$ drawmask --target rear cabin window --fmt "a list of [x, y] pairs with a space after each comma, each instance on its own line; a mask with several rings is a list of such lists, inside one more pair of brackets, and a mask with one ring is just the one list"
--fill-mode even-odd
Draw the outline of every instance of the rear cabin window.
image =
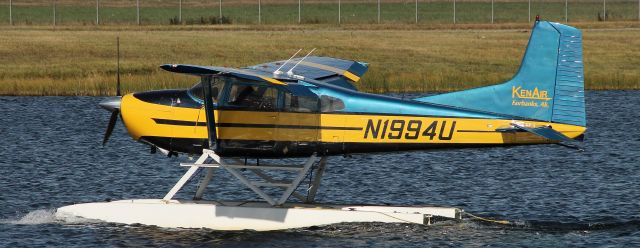
[[244, 109], [248, 109], [270, 111], [276, 110], [277, 108], [278, 91], [274, 88], [265, 86], [242, 84], [233, 84], [229, 91], [229, 96], [226, 103], [226, 106], [237, 107]]
[[331, 112], [343, 110], [345, 107], [343, 101], [337, 98], [329, 96], [323, 95], [320, 98], [321, 108], [321, 112]]
[[296, 96], [289, 93], [285, 93], [285, 102], [284, 106], [285, 111], [298, 112], [318, 112], [318, 99], [314, 97], [310, 97]]

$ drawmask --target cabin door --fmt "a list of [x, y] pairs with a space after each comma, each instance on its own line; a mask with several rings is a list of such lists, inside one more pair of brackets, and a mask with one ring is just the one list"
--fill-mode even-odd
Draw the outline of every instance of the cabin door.
[[277, 136], [280, 141], [280, 150], [283, 155], [295, 154], [304, 156], [309, 155], [317, 150], [320, 127], [319, 102], [317, 97], [313, 96], [297, 96], [287, 92], [282, 92], [283, 104], [282, 111], [279, 116], [279, 127]]
[[276, 146], [277, 134], [277, 124], [279, 116], [278, 109], [278, 90], [274, 87], [260, 84], [243, 82], [235, 82], [230, 85], [219, 124], [221, 135], [224, 142], [224, 149], [230, 149], [242, 154], [254, 155], [265, 154], [272, 154]]

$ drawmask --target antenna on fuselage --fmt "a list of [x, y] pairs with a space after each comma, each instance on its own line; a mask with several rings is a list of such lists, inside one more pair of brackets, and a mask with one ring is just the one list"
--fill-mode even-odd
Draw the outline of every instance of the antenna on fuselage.
[[300, 49], [295, 53], [287, 60], [277, 69], [273, 72], [273, 75], [276, 76], [282, 74], [283, 72], [279, 70], [281, 69], [292, 59], [303, 49]]
[[293, 69], [294, 69], [303, 61], [313, 52], [317, 49], [315, 48], [313, 48], [310, 52], [297, 62], [292, 68], [287, 71], [287, 75], [290, 77], [292, 77], [297, 76], [293, 74]]

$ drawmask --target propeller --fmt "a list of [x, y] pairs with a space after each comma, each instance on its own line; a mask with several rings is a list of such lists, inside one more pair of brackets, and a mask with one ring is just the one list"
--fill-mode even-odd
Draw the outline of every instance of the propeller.
[[105, 146], [108, 141], [108, 140], [111, 135], [117, 121], [119, 113], [119, 110], [116, 110], [112, 112], [112, 113], [109, 120], [108, 126], [103, 139], [102, 145]]
[[120, 113], [121, 95], [120, 84], [120, 62], [119, 37], [117, 37], [117, 79], [116, 92], [116, 96], [103, 101], [98, 104], [105, 109], [110, 111], [111, 115], [109, 121], [103, 140], [102, 145], [104, 146], [108, 141], [116, 124], [118, 117]]

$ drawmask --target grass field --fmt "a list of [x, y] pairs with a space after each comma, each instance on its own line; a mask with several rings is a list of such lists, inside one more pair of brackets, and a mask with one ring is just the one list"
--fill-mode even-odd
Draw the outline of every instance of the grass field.
[[[472, 29], [468, 30], [403, 30], [396, 26], [378, 26], [374, 29], [363, 29], [372, 25], [341, 27], [314, 26], [305, 28], [298, 26], [276, 26], [257, 28], [253, 26], [229, 26], [218, 28], [199, 28], [158, 26], [97, 29], [93, 28], [71, 27], [56, 29], [42, 27], [0, 28], [0, 56], [5, 62], [0, 68], [0, 95], [110, 95], [115, 93], [115, 40], [118, 35], [121, 40], [123, 90], [127, 92], [166, 88], [186, 87], [196, 82], [196, 78], [161, 71], [157, 66], [167, 63], [183, 63], [226, 66], [245, 66], [263, 62], [287, 58], [299, 48], [318, 48], [316, 55], [353, 59], [370, 63], [370, 70], [358, 85], [361, 90], [372, 92], [415, 92], [456, 90], [496, 83], [509, 79], [518, 67], [530, 34], [526, 28], [497, 30]], [[587, 88], [592, 89], [640, 89], [640, 31], [637, 27], [622, 29], [584, 29], [584, 57]], [[622, 23], [618, 26], [634, 25]]]
[[[284, 58], [297, 49], [317, 47], [319, 55], [347, 58], [371, 62], [371, 69], [360, 84], [360, 89], [373, 92], [394, 91], [441, 91], [468, 88], [507, 80], [517, 68], [528, 37], [530, 1], [532, 17], [539, 13], [544, 19], [565, 22], [565, 0], [495, 0], [493, 7], [495, 24], [491, 24], [492, 0], [456, 0], [456, 25], [453, 24], [454, 0], [418, 0], [418, 24], [415, 23], [416, 5], [414, 0], [381, 0], [379, 25], [377, 0], [341, 0], [340, 11], [336, 0], [301, 0], [301, 22], [308, 25], [298, 25], [298, 0], [261, 0], [259, 16], [257, 0], [140, 0], [140, 17], [142, 26], [136, 26], [136, 0], [99, 0], [99, 26], [96, 26], [96, 1], [80, 0], [12, 0], [11, 16], [14, 26], [9, 26], [9, 4], [0, 4], [0, 55], [6, 62], [0, 68], [0, 94], [35, 95], [104, 95], [113, 93], [115, 36], [122, 36], [125, 89], [131, 91], [188, 86], [195, 80], [159, 71], [156, 66], [165, 63], [188, 63], [212, 65], [244, 66]], [[567, 0], [569, 24], [585, 28], [585, 43], [586, 82], [589, 89], [639, 89], [640, 76], [637, 69], [640, 64], [639, 4], [637, 0], [607, 0], [605, 21], [603, 0]], [[220, 2], [223, 15], [233, 25], [209, 25], [220, 16]], [[56, 26], [52, 28], [55, 10]]]
[[[14, 0], [12, 11], [14, 24], [19, 25], [31, 24], [38, 25], [53, 24], [53, 0]], [[96, 1], [78, 0], [57, 0], [56, 9], [56, 23], [66, 25], [94, 25], [96, 20]], [[261, 24], [293, 24], [298, 22], [298, 0], [261, 0]], [[169, 24], [171, 19], [180, 16], [178, 0], [141, 0], [140, 15], [142, 25]], [[136, 2], [132, 0], [100, 0], [100, 25], [136, 24]], [[342, 24], [377, 23], [377, 0], [343, 0], [340, 8]], [[338, 7], [337, 0], [317, 1], [302, 0], [302, 23], [338, 24]], [[456, 0], [456, 23], [491, 23], [491, 0]], [[420, 0], [418, 4], [418, 23], [453, 23], [453, 0], [428, 1]], [[381, 23], [414, 23], [416, 7], [414, 0], [381, 0]], [[201, 20], [219, 16], [219, 0], [182, 0], [182, 24], [199, 24]], [[235, 24], [258, 24], [258, 1], [237, 0], [233, 1], [225, 0], [222, 5], [222, 14]], [[528, 0], [496, 0], [494, 4], [495, 23], [529, 22]], [[568, 0], [568, 19], [572, 22], [597, 21], [604, 19], [603, 0]], [[607, 0], [607, 21], [639, 20], [639, 3], [635, 0]], [[565, 0], [531, 0], [531, 16], [538, 14], [548, 20], [565, 21]], [[8, 4], [1, 4], [0, 9], [0, 24], [9, 24], [9, 11]]]

